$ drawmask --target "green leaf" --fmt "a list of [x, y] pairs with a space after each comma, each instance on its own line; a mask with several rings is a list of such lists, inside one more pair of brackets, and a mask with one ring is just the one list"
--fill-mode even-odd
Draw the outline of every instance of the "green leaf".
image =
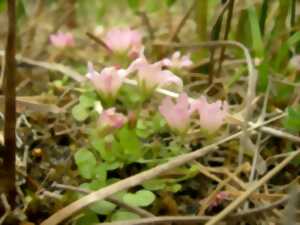
[[168, 186], [167, 186], [165, 190], [168, 191], [175, 193], [181, 190], [182, 189], [182, 185], [175, 183], [175, 184]]
[[147, 181], [142, 184], [143, 187], [148, 190], [153, 191], [161, 190], [165, 188], [166, 186], [166, 184], [164, 180], [158, 179], [154, 179]]
[[94, 176], [95, 178], [104, 182], [106, 181], [107, 177], [107, 172], [106, 165], [102, 163], [98, 165], [94, 168]]
[[133, 11], [137, 11], [139, 8], [140, 0], [127, 0], [129, 6]]
[[78, 219], [77, 218], [76, 225], [91, 225], [98, 224], [99, 222], [97, 214], [96, 214], [92, 212], [87, 212], [89, 213], [86, 213]]
[[124, 152], [129, 158], [129, 160], [136, 160], [140, 158], [142, 153], [141, 144], [134, 130], [130, 129], [126, 126], [122, 128], [118, 133], [119, 140]]
[[127, 211], [121, 210], [119, 210], [113, 214], [111, 218], [111, 221], [121, 221], [135, 219], [141, 218], [138, 215]]
[[259, 73], [258, 82], [258, 90], [264, 92], [266, 91], [268, 84], [269, 69], [269, 63], [266, 59], [259, 65], [258, 70], [258, 75]]
[[110, 214], [115, 210], [116, 206], [116, 205], [110, 202], [105, 200], [100, 200], [102, 201], [99, 201], [91, 205], [89, 208], [96, 213], [100, 215], [108, 215]]
[[86, 95], [81, 95], [79, 99], [80, 103], [81, 106], [85, 108], [89, 108], [94, 106], [95, 99], [90, 96]]
[[166, 0], [167, 6], [170, 7], [177, 1], [175, 0]]
[[123, 166], [123, 163], [121, 162], [107, 162], [106, 169], [109, 171], [114, 170]]
[[89, 184], [89, 186], [88, 186], [90, 190], [97, 190], [105, 186], [106, 184], [106, 182], [102, 179], [93, 179]]
[[123, 196], [123, 201], [126, 203], [134, 206], [143, 207], [150, 206], [148, 205], [152, 204], [156, 197], [151, 191], [145, 190], [141, 190], [133, 194], [132, 193], [128, 193]]
[[160, 9], [161, 7], [161, 0], [148, 0], [147, 2], [146, 0], [145, 8], [147, 12], [151, 13], [156, 11]]
[[111, 162], [116, 160], [116, 158], [112, 149], [110, 149], [106, 148], [104, 140], [96, 137], [92, 137], [91, 143], [94, 148], [99, 152], [102, 159], [106, 161], [110, 161]]
[[96, 160], [95, 156], [88, 150], [86, 149], [81, 149], [75, 153], [75, 162], [79, 170], [80, 175], [84, 178], [88, 179], [92, 178], [94, 173], [94, 169], [96, 165]]
[[248, 0], [248, 10], [247, 8], [248, 13], [251, 31], [252, 42], [253, 44], [253, 48], [257, 56], [262, 57], [263, 57], [264, 53], [264, 46], [260, 30], [259, 21], [258, 17], [256, 13], [255, 7], [253, 5], [250, 0]]
[[281, 46], [281, 47], [278, 52], [275, 62], [275, 70], [278, 70], [281, 66], [283, 61], [287, 58], [290, 47], [291, 48], [296, 45], [296, 44], [300, 42], [300, 33], [299, 31], [295, 33]]
[[80, 122], [82, 122], [87, 119], [89, 115], [89, 111], [84, 107], [80, 104], [75, 105], [72, 109], [72, 114], [75, 119]]
[[300, 106], [298, 106], [294, 108], [289, 107], [287, 110], [288, 115], [284, 118], [283, 123], [284, 126], [288, 131], [298, 133], [296, 132], [300, 132]]
[[0, 13], [4, 11], [6, 8], [6, 2], [8, 1], [4, 0], [0, 0]]

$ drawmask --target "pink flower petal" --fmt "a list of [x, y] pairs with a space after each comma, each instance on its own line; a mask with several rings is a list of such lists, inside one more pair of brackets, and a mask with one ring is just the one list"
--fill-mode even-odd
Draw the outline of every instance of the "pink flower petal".
[[138, 31], [129, 29], [130, 28], [111, 28], [106, 34], [104, 38], [104, 41], [109, 48], [114, 52], [122, 53], [126, 52], [130, 54], [129, 55], [133, 53], [134, 52], [139, 52], [139, 50], [142, 46], [142, 36]]
[[203, 96], [199, 98], [199, 99], [192, 103], [191, 111], [193, 112], [193, 111], [197, 110], [200, 117], [200, 126], [204, 129], [210, 132], [214, 132], [218, 129], [224, 124], [228, 109], [228, 104], [225, 102], [217, 101], [213, 103], [208, 103], [206, 98]]
[[124, 115], [120, 113], [116, 113], [115, 110], [115, 108], [110, 108], [102, 112], [98, 120], [98, 124], [103, 127], [113, 128], [116, 129], [121, 128], [127, 121], [127, 117]]
[[170, 71], [168, 70], [162, 70], [163, 63], [161, 61], [151, 64], [147, 61], [144, 55], [142, 50], [139, 57], [131, 63], [131, 64], [128, 68], [128, 72], [131, 73], [137, 71], [137, 75], [139, 84], [148, 91], [150, 91], [157, 87], [165, 87], [169, 85], [173, 84], [181, 89], [183, 86], [182, 80]]
[[193, 62], [191, 60], [189, 55], [185, 55], [181, 56], [181, 53], [178, 51], [177, 51], [170, 57], [172, 58], [167, 58], [162, 60], [163, 65], [169, 68], [178, 69], [188, 68], [189, 67], [193, 65]]
[[173, 102], [169, 96], [164, 99], [159, 107], [160, 112], [166, 120], [170, 128], [176, 131], [181, 133], [185, 132], [188, 128], [190, 121], [190, 111], [189, 107], [188, 96], [184, 93], [182, 94], [181, 94], [177, 100], [177, 104]]
[[96, 72], [93, 68], [93, 65], [90, 63], [88, 63], [88, 72], [86, 76], [90, 80], [93, 85], [104, 97], [115, 98], [117, 94], [123, 83], [123, 81], [127, 74], [128, 74], [126, 70], [122, 69], [117, 70], [115, 67], [107, 67], [103, 69], [100, 73]]
[[60, 48], [72, 46], [74, 45], [74, 38], [72, 34], [70, 33], [66, 33], [58, 32], [58, 33], [50, 35], [49, 39], [50, 39], [51, 44], [56, 47], [60, 47]]

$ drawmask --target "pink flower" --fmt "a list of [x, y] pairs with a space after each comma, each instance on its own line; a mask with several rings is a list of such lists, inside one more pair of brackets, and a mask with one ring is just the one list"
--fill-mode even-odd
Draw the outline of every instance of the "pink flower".
[[164, 87], [169, 85], [174, 84], [181, 89], [183, 86], [182, 80], [170, 71], [168, 70], [163, 70], [162, 67], [162, 62], [159, 62], [152, 64], [149, 63], [143, 54], [143, 49], [140, 54], [139, 58], [138, 58], [132, 62], [128, 69], [128, 72], [132, 72], [137, 71], [137, 75], [138, 81], [140, 87], [147, 92], [152, 92], [155, 88], [160, 87]]
[[187, 68], [193, 65], [193, 62], [191, 60], [189, 55], [185, 55], [181, 56], [181, 53], [178, 51], [177, 51], [170, 57], [172, 58], [167, 58], [162, 60], [163, 65], [170, 68], [178, 69]]
[[110, 108], [102, 112], [98, 120], [98, 124], [102, 127], [104, 128], [115, 129], [121, 128], [127, 121], [127, 117], [124, 115], [115, 111], [115, 108]]
[[126, 70], [122, 69], [117, 69], [114, 67], [107, 67], [105, 68], [99, 73], [95, 71], [92, 64], [88, 62], [88, 72], [86, 76], [90, 80], [93, 85], [100, 93], [104, 98], [113, 99], [117, 96], [119, 90], [123, 82], [123, 80], [127, 74]]
[[190, 123], [190, 114], [191, 116], [190, 106], [188, 101], [188, 97], [186, 93], [182, 93], [177, 100], [177, 104], [173, 102], [169, 96], [164, 99], [159, 107], [160, 112], [166, 120], [168, 124], [171, 129], [180, 133], [184, 133], [187, 130]]
[[139, 52], [141, 47], [142, 47], [142, 36], [137, 30], [133, 30], [129, 28], [113, 28], [107, 32], [104, 38], [104, 41], [109, 48], [114, 52], [119, 53], [126, 53], [131, 54], [137, 52]]
[[72, 46], [74, 45], [74, 38], [72, 34], [70, 33], [66, 33], [58, 32], [58, 33], [50, 35], [50, 40], [51, 44], [55, 46], [56, 47], [62, 48]]
[[228, 110], [228, 104], [225, 102], [217, 101], [213, 103], [208, 103], [206, 98], [203, 96], [197, 100], [192, 103], [192, 106], [191, 111], [197, 111], [200, 117], [200, 126], [209, 132], [213, 132], [220, 128], [224, 123], [225, 122], [225, 118], [227, 114]]

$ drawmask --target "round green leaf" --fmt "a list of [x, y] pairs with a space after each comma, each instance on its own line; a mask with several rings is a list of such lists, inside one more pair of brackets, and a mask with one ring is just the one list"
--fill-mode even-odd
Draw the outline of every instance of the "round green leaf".
[[89, 111], [84, 107], [80, 104], [77, 105], [72, 108], [72, 114], [75, 119], [80, 122], [81, 122], [87, 119], [89, 115]]
[[96, 159], [95, 157], [89, 150], [85, 149], [81, 149], [75, 153], [75, 162], [79, 170], [80, 175], [85, 178], [88, 179], [92, 178], [94, 174], [94, 169], [96, 165]]
[[102, 163], [98, 165], [94, 168], [94, 177], [98, 179], [98, 180], [105, 181], [106, 181], [107, 176], [107, 172], [106, 165]]
[[137, 216], [139, 215], [126, 211], [119, 210], [113, 214], [111, 218], [111, 221], [122, 221], [126, 220], [137, 219], [141, 217]]
[[105, 200], [100, 200], [102, 201], [99, 201], [91, 205], [89, 208], [93, 211], [100, 215], [107, 215], [111, 214], [114, 209], [115, 211], [116, 205], [110, 202]]
[[150, 191], [146, 190], [140, 190], [134, 194], [130, 193], [125, 194], [123, 197], [123, 201], [128, 204], [135, 206], [144, 207], [148, 206], [154, 202], [156, 196]]
[[89, 108], [94, 106], [94, 101], [96, 100], [90, 97], [91, 96], [81, 95], [79, 99], [80, 103], [81, 106], [85, 108]]
[[99, 222], [97, 215], [98, 214], [96, 214], [92, 212], [86, 212], [88, 213], [84, 213], [84, 215], [79, 218], [76, 222], [76, 225], [91, 225], [98, 224]]
[[148, 190], [155, 191], [164, 189], [166, 186], [166, 184], [164, 180], [158, 179], [152, 179], [154, 180], [150, 180], [143, 183], [143, 187]]

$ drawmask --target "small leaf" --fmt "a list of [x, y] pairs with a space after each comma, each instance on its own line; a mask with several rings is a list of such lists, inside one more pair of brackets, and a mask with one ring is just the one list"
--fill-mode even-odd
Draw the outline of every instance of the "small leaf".
[[166, 0], [167, 6], [170, 7], [177, 1], [175, 0]]
[[300, 132], [300, 106], [293, 108], [289, 107], [287, 110], [288, 115], [284, 118], [283, 123], [284, 126], [288, 131], [293, 132]]
[[136, 134], [135, 134], [134, 130], [132, 130], [127, 127], [123, 127], [118, 133], [119, 138], [120, 142], [121, 145], [124, 150], [124, 152], [129, 158], [129, 160], [134, 160], [132, 161], [139, 159], [141, 156], [141, 144]]
[[85, 95], [81, 95], [79, 99], [80, 103], [81, 106], [85, 108], [89, 108], [94, 106], [95, 99], [92, 98], [92, 97]]
[[108, 164], [107, 162], [106, 169], [109, 171], [114, 170], [123, 166], [123, 163], [119, 162], [109, 162]]
[[161, 0], [148, 0], [147, 2], [146, 0], [145, 8], [147, 11], [147, 12], [151, 13], [157, 11], [161, 8]]
[[139, 8], [140, 0], [127, 0], [129, 6], [133, 11], [137, 11]]
[[123, 197], [123, 201], [127, 203], [128, 204], [135, 206], [144, 207], [148, 206], [151, 204], [152, 204], [156, 197], [155, 196], [151, 191], [145, 190], [140, 190], [134, 194], [130, 193], [125, 194]]
[[4, 11], [6, 9], [6, 5], [7, 1], [3, 0], [0, 0], [0, 13]]
[[247, 8], [249, 18], [251, 33], [253, 48], [257, 56], [262, 57], [263, 57], [264, 53], [264, 46], [262, 38], [259, 24], [259, 20], [257, 15], [256, 10], [253, 4], [250, 0], [248, 0], [248, 10]]
[[89, 111], [84, 107], [80, 104], [76, 105], [72, 108], [72, 114], [75, 119], [80, 122], [82, 122], [87, 119], [89, 115]]
[[94, 173], [94, 169], [96, 165], [96, 159], [94, 155], [88, 150], [86, 149], [81, 149], [75, 153], [75, 162], [79, 170], [80, 175], [84, 178], [88, 179], [92, 178], [92, 177]]
[[83, 217], [82, 215], [78, 220], [77, 218], [76, 225], [91, 225], [98, 224], [99, 222], [97, 214], [96, 214], [92, 212], [87, 212], [89, 213], [84, 213]]
[[179, 184], [176, 183], [170, 186], [167, 186], [166, 191], [169, 191], [175, 193], [181, 190], [182, 188], [183, 187]]
[[142, 185], [145, 189], [153, 191], [161, 190], [165, 188], [166, 186], [166, 184], [164, 180], [158, 179], [152, 179], [154, 180], [150, 180], [143, 183]]
[[94, 168], [94, 177], [97, 179], [105, 182], [107, 177], [107, 172], [106, 165], [102, 163], [98, 165]]
[[116, 160], [116, 158], [113, 151], [110, 149], [106, 148], [104, 140], [96, 137], [93, 137], [91, 141], [92, 146], [99, 152], [102, 159], [106, 161], [112, 162]]
[[116, 205], [110, 202], [105, 200], [100, 200], [102, 201], [99, 201], [91, 205], [89, 208], [96, 213], [100, 215], [108, 215], [110, 214], [115, 210], [116, 206]]
[[138, 215], [127, 211], [119, 210], [113, 214], [111, 218], [111, 221], [119, 221], [128, 220], [141, 218]]

